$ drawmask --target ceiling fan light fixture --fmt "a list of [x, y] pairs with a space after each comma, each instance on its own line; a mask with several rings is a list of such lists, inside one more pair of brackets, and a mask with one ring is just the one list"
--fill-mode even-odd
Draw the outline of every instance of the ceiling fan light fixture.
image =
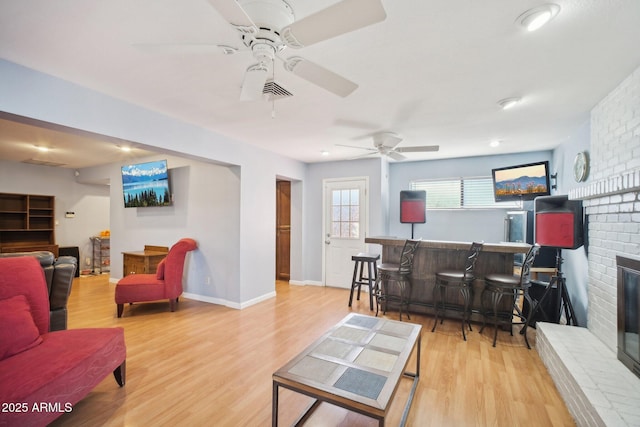
[[512, 97], [510, 98], [506, 98], [498, 101], [498, 105], [504, 110], [507, 110], [512, 108], [518, 104], [521, 100], [521, 98], [517, 97]]
[[532, 32], [537, 30], [552, 20], [560, 11], [560, 5], [549, 3], [527, 10], [517, 18], [516, 22], [523, 26], [527, 31]]

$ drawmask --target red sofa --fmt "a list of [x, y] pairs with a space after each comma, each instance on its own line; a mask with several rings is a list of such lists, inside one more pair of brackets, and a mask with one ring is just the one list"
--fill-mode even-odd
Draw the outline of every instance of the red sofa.
[[105, 328], [75, 329], [49, 332], [49, 303], [44, 273], [38, 261], [33, 257], [0, 258], [0, 405], [0, 426], [44, 426], [64, 413], [72, 410], [74, 405], [83, 398], [112, 371], [119, 385], [123, 386], [125, 382], [126, 347], [123, 328]]

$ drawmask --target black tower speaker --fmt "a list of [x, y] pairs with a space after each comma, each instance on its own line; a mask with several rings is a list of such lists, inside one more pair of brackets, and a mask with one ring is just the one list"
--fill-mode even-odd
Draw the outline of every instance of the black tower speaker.
[[570, 200], [566, 196], [545, 196], [537, 197], [534, 202], [535, 230], [534, 242], [544, 247], [550, 247], [562, 249], [576, 249], [581, 247], [584, 243], [583, 205], [581, 200]]

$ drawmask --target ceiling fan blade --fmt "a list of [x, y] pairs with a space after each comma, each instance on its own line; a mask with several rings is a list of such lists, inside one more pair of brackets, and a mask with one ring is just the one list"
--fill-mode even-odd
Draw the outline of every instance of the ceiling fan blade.
[[369, 151], [374, 152], [378, 152], [378, 150], [376, 149], [365, 147], [354, 146], [350, 145], [340, 144], [334, 144], [334, 145], [343, 147], [360, 149]]
[[223, 53], [229, 55], [237, 52], [239, 50], [230, 46], [207, 43], [137, 43], [132, 45], [133, 47], [143, 52], [147, 53], [186, 54], [200, 54]]
[[399, 153], [394, 150], [387, 153], [388, 156], [397, 161], [401, 161], [406, 159], [407, 158], [403, 155]]
[[386, 13], [380, 0], [343, 0], [316, 13], [301, 19], [284, 28], [281, 33], [283, 41], [290, 47], [297, 48], [311, 45], [324, 40], [380, 22], [386, 18]]
[[257, 33], [257, 28], [255, 24], [236, 0], [207, 0], [225, 20], [235, 27], [238, 31], [249, 34], [253, 34]]
[[293, 57], [285, 60], [284, 65], [287, 70], [312, 83], [320, 87], [341, 97], [345, 97], [352, 93], [359, 85], [321, 66], [300, 57]]
[[401, 153], [418, 152], [432, 152], [439, 151], [439, 147], [438, 145], [435, 145], [431, 146], [425, 146], [403, 147], [399, 147], [394, 150]]
[[365, 158], [369, 158], [372, 156], [376, 156], [380, 154], [376, 151], [374, 152], [368, 153], [353, 157], [351, 157], [347, 160], [355, 160]]
[[252, 65], [248, 68], [245, 74], [241, 90], [240, 99], [242, 101], [253, 101], [262, 100], [264, 86], [269, 74], [269, 67], [262, 63]]

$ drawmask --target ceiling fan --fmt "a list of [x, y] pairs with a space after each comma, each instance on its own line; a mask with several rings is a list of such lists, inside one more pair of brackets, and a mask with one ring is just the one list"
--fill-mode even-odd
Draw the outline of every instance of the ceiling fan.
[[403, 138], [392, 132], [384, 131], [372, 134], [374, 148], [361, 147], [341, 144], [335, 144], [341, 146], [366, 150], [371, 152], [359, 157], [364, 157], [372, 155], [382, 155], [387, 156], [397, 161], [407, 160], [405, 159], [408, 158], [401, 153], [432, 152], [439, 151], [439, 145], [425, 146], [398, 147]]
[[[275, 58], [281, 60], [286, 70], [326, 90], [345, 98], [357, 88], [357, 84], [317, 64], [298, 56], [294, 56], [286, 58], [279, 56], [287, 47], [298, 49], [383, 21], [387, 16], [380, 0], [344, 0], [296, 21], [293, 9], [285, 0], [208, 0], [215, 10], [231, 25], [237, 30], [244, 46], [241, 50], [250, 50], [253, 56], [253, 61], [246, 70], [240, 96], [241, 100], [262, 100], [268, 77], [272, 74]], [[180, 45], [138, 45], [142, 50], [164, 50], [176, 51], [180, 49]], [[239, 49], [223, 45], [216, 45], [225, 54], [234, 54]], [[200, 47], [210, 49], [211, 45], [185, 45], [186, 49], [196, 50]]]

